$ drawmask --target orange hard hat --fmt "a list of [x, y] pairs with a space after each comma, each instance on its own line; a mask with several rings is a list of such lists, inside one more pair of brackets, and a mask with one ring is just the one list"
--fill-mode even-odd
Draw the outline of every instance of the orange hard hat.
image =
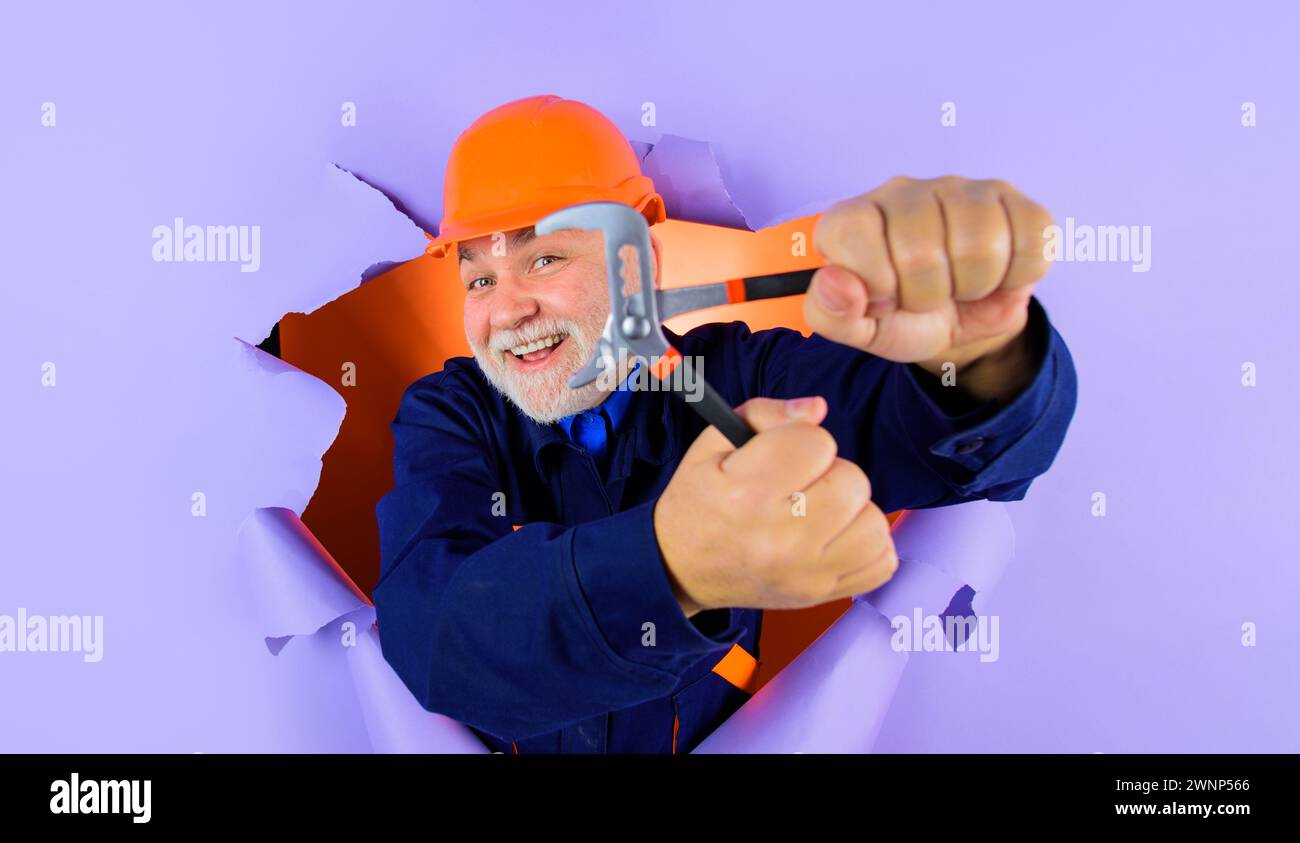
[[437, 238], [429, 235], [428, 254], [441, 258], [456, 242], [533, 225], [549, 213], [574, 204], [592, 201], [613, 201], [636, 207], [652, 225], [665, 219], [664, 203], [650, 179], [642, 173], [638, 157], [619, 129], [597, 110], [577, 101], [546, 95], [523, 98], [497, 107], [475, 120], [457, 139], [450, 153], [445, 175], [443, 217]]

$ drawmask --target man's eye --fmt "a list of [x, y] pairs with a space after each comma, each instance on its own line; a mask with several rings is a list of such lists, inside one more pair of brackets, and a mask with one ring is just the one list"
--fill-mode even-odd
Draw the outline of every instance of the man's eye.
[[467, 290], [473, 290], [479, 288], [479, 282], [486, 282], [481, 286], [486, 286], [489, 284], [493, 283], [492, 279], [485, 276], [472, 279], [467, 285]]
[[[560, 259], [558, 256], [552, 255], [542, 255], [533, 262], [533, 268], [538, 268], [538, 264], [543, 261], [556, 261]], [[547, 263], [542, 265], [548, 265]]]

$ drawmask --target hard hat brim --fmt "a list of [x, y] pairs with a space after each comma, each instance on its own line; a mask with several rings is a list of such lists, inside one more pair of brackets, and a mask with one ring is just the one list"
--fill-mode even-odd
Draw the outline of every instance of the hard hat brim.
[[[549, 214], [571, 205], [589, 201], [599, 201], [604, 197], [593, 197], [587, 188], [582, 198], [575, 201], [564, 199], [470, 219], [444, 223], [437, 236], [425, 234], [431, 241], [426, 247], [426, 254], [436, 258], [442, 258], [459, 242], [493, 234], [532, 226]], [[615, 195], [607, 197], [607, 201], [616, 201], [630, 204], [646, 217], [648, 224], [653, 225], [666, 219], [664, 204], [661, 195], [651, 192], [635, 204], [629, 203], [621, 196]]]

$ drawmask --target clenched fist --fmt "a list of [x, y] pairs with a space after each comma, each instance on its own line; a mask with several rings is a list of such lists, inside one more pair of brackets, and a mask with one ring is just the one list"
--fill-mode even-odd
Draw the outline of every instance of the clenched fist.
[[692, 443], [654, 508], [655, 533], [678, 601], [688, 617], [704, 609], [731, 607], [758, 608], [798, 608], [873, 590], [890, 579], [898, 564], [887, 518], [871, 500], [871, 486], [860, 466], [836, 456], [837, 443], [820, 424], [829, 408], [822, 397], [784, 401], [755, 397], [736, 410], [757, 432], [745, 445], [736, 450], [716, 428], [710, 426]]
[[1032, 364], [1024, 338], [1030, 296], [1050, 265], [1044, 254], [1044, 229], [1053, 222], [1049, 213], [1006, 182], [948, 177], [926, 180], [897, 177], [868, 193], [839, 203], [818, 218], [813, 244], [829, 263], [815, 274], [804, 306], [808, 325], [824, 337], [893, 361], [914, 363], [937, 375], [945, 363], [953, 363], [959, 371], [982, 360], [996, 362], [998, 370], [990, 373], [988, 364], [972, 382], [991, 394], [1013, 392], [1032, 375]]

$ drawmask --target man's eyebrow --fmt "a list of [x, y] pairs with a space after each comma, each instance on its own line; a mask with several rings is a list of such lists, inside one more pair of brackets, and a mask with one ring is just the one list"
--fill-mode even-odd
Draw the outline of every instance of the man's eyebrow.
[[[532, 226], [516, 230], [509, 241], [512, 248], [519, 247], [525, 245], [536, 237], [535, 230]], [[462, 244], [458, 244], [458, 258], [459, 262], [474, 260], [479, 254], [478, 250], [467, 247]]]
[[526, 244], [536, 237], [535, 229], [531, 226], [516, 231], [512, 238], [511, 243], [512, 247], [518, 247]]

